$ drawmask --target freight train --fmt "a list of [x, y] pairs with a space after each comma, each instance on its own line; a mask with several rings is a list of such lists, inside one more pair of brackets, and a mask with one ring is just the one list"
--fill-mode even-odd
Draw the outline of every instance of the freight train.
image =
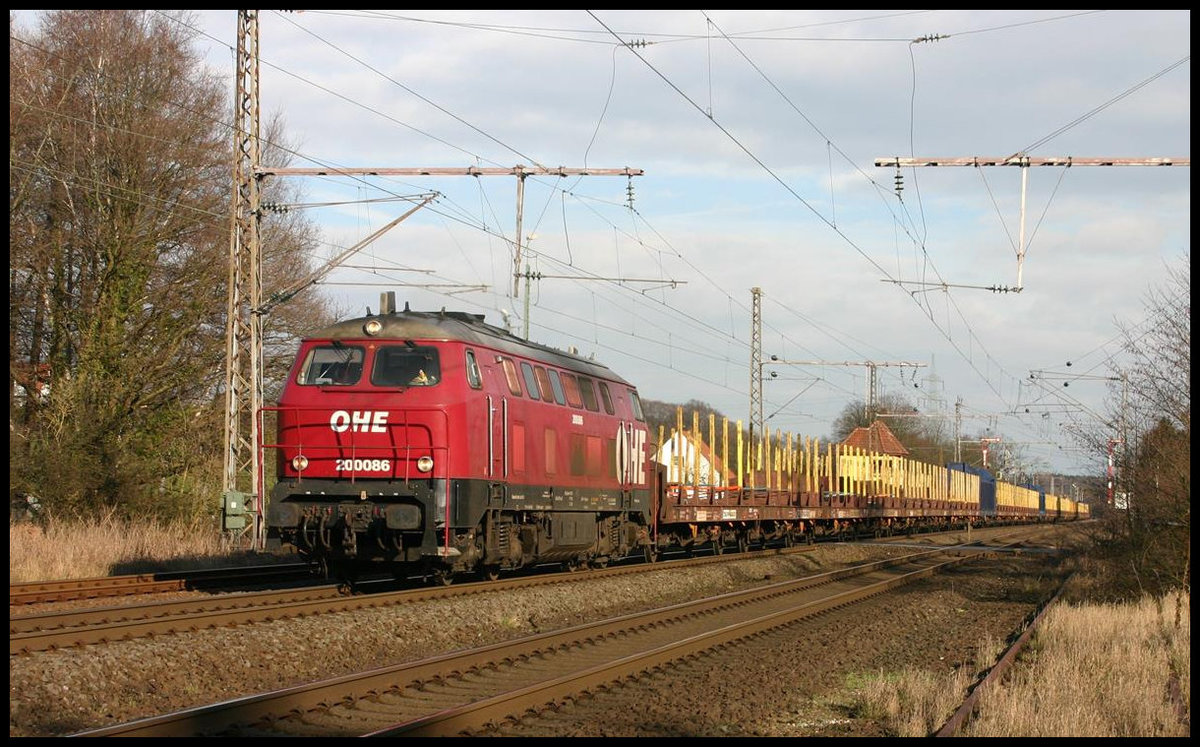
[[652, 561], [663, 551], [747, 549], [751, 544], [790, 544], [830, 534], [890, 533], [925, 526], [1080, 517], [1088, 507], [1029, 487], [1010, 486], [966, 465], [943, 467], [788, 435], [764, 433], [752, 443], [724, 420], [720, 437], [711, 418], [707, 440], [697, 418], [686, 428], [681, 410], [670, 432], [648, 425], [636, 387], [595, 360], [521, 339], [466, 312], [394, 310], [393, 294], [384, 293], [379, 313], [338, 323], [303, 339], [276, 407], [263, 408], [276, 419], [274, 440], [259, 445], [275, 455], [276, 476], [264, 517], [268, 548], [288, 546], [332, 575], [350, 579], [364, 568], [386, 567], [399, 577], [417, 575], [447, 583], [467, 572], [494, 579], [503, 571], [554, 562], [572, 570], [633, 556]]

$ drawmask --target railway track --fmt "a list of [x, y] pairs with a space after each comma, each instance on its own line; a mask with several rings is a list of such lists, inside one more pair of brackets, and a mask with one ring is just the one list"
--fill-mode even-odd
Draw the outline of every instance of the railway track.
[[947, 721], [931, 736], [938, 737], [953, 737], [971, 718], [984, 691], [989, 687], [999, 683], [1013, 667], [1018, 657], [1030, 642], [1039, 624], [1048, 611], [1056, 604], [1064, 592], [1068, 579], [1064, 579], [1050, 599], [1037, 611], [1016, 641], [998, 658], [996, 662], [975, 685], [961, 704]]
[[65, 610], [10, 617], [10, 655], [98, 644], [142, 637], [248, 624], [264, 621], [381, 607], [488, 592], [573, 582], [582, 578], [596, 578], [645, 572], [669, 563], [674, 567], [699, 565], [770, 554], [808, 553], [809, 545], [790, 548], [766, 549], [737, 555], [705, 556], [646, 564], [615, 565], [608, 568], [567, 573], [544, 573], [448, 586], [428, 586], [387, 591], [395, 582], [379, 581], [360, 584], [358, 594], [347, 595], [343, 585], [329, 584], [296, 589], [216, 595], [211, 598], [153, 602], [141, 604]]
[[[89, 578], [10, 583], [10, 607], [19, 607], [32, 604], [76, 601], [186, 591], [216, 591], [233, 586], [279, 580], [301, 579], [313, 573], [313, 566], [305, 563], [281, 564], [121, 575]], [[878, 543], [901, 540], [909, 535], [877, 539]], [[915, 536], [938, 536], [939, 531]], [[841, 538], [831, 538], [824, 541], [841, 541]]]
[[[450, 586], [426, 586], [394, 590], [395, 581], [378, 579], [360, 584], [355, 595], [347, 595], [344, 585], [326, 584], [296, 589], [224, 594], [198, 599], [155, 601], [139, 604], [59, 610], [34, 614], [10, 616], [10, 655], [77, 647], [153, 636], [244, 625], [258, 622], [389, 606], [487, 592], [495, 592], [574, 581], [583, 577], [596, 578], [644, 572], [669, 563], [674, 567], [695, 566], [774, 554], [805, 553], [813, 548], [806, 545], [787, 548], [769, 548], [737, 554], [683, 557], [654, 564], [638, 563], [570, 573], [539, 573]], [[200, 577], [214, 585], [224, 576], [214, 571]], [[248, 576], [233, 574], [225, 577], [245, 580]], [[1018, 527], [1009, 536], [1025, 536]], [[970, 545], [958, 545], [960, 551], [970, 550]]]
[[1005, 545], [969, 548], [950, 546], [911, 553], [896, 558], [777, 583], [459, 652], [81, 733], [86, 736], [448, 736], [482, 732], [527, 715], [568, 702], [580, 695], [625, 680], [641, 678], [673, 663], [867, 599], [977, 556], [976, 550], [1000, 550], [1020, 540]]
[[303, 563], [126, 575], [55, 581], [10, 583], [10, 607], [49, 602], [66, 602], [90, 599], [182, 591], [205, 590], [224, 588], [239, 584], [259, 583], [274, 580], [302, 578], [312, 573], [310, 566]]
[[[234, 586], [278, 580], [302, 579], [313, 574], [313, 566], [305, 563], [282, 564], [120, 575], [90, 578], [10, 583], [10, 608], [43, 603], [68, 602], [106, 598], [115, 598], [150, 594], [189, 591], [216, 591]], [[882, 538], [875, 541], [886, 542], [893, 538]], [[827, 541], [841, 541], [836, 538]]]

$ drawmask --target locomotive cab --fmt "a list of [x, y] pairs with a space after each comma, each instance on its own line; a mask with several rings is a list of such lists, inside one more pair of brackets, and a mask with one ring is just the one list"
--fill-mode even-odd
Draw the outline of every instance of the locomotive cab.
[[[448, 448], [445, 422], [435, 399], [442, 376], [439, 347], [406, 340], [333, 338], [305, 341], [277, 409], [276, 471], [280, 478], [273, 491], [267, 515], [268, 542], [272, 547], [288, 541], [304, 556], [340, 565], [375, 560], [419, 560], [421, 547], [435, 545], [429, 507], [444, 506], [445, 481], [436, 470]], [[407, 397], [400, 408], [393, 406], [397, 397]]]

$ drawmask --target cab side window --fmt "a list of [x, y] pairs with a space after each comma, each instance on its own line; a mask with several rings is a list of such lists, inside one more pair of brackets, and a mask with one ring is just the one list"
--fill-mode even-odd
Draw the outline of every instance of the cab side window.
[[474, 389], [480, 389], [482, 386], [482, 377], [477, 362], [475, 354], [473, 350], [469, 349], [465, 351], [466, 361], [466, 373], [469, 386]]

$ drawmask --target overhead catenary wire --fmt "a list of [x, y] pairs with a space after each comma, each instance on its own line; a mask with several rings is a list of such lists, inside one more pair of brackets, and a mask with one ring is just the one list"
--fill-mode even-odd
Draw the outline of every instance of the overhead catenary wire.
[[[707, 119], [731, 140], [773, 179], [850, 245], [859, 254], [888, 279], [895, 280], [881, 265], [872, 258], [848, 236], [840, 230], [827, 218], [818, 211], [806, 200], [798, 194], [756, 155], [710, 114], [706, 112], [634, 48], [630, 47], [629, 51], [636, 56], [695, 109], [705, 115]], [[963, 351], [937, 323], [930, 312], [926, 312], [926, 316], [930, 319], [951, 345], [963, 356]], [[999, 397], [1000, 393], [969, 357], [964, 355], [968, 363], [988, 384]], [[592, 13], [588, 11], [596, 21], [621, 42], [621, 37]]]

